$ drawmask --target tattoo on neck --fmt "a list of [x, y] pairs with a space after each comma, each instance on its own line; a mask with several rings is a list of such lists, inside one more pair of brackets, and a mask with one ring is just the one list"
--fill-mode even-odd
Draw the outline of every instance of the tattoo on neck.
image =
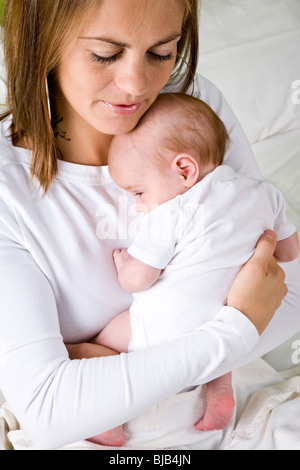
[[60, 149], [58, 147], [57, 150], [59, 157], [60, 160], [64, 161], [64, 158], [62, 153]]
[[60, 126], [63, 120], [63, 117], [60, 116], [59, 113], [56, 113], [51, 121], [54, 134], [55, 138], [59, 137], [69, 142], [72, 140], [68, 138], [66, 136], [67, 132], [62, 130]]

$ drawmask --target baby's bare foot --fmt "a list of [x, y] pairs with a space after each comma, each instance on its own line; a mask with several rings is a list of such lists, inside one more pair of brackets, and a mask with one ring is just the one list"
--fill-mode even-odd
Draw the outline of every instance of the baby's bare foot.
[[111, 430], [98, 435], [92, 438], [87, 439], [87, 441], [100, 445], [104, 446], [113, 447], [120, 447], [124, 446], [125, 442], [125, 436], [122, 425], [118, 427]]
[[231, 384], [215, 384], [214, 381], [206, 385], [208, 388], [208, 399], [207, 408], [203, 418], [200, 422], [195, 425], [196, 430], [203, 431], [222, 430], [230, 423], [235, 407], [235, 402], [233, 394], [233, 390]]

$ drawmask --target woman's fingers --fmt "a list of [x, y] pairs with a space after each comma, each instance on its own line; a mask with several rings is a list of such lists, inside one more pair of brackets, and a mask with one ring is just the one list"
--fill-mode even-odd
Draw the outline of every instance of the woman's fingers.
[[259, 267], [264, 269], [266, 273], [272, 265], [274, 266], [274, 253], [276, 248], [277, 240], [277, 236], [275, 232], [268, 230], [263, 234], [258, 242], [255, 253], [252, 258], [252, 261], [257, 263]]
[[257, 329], [260, 335], [262, 334], [272, 319], [287, 293], [287, 288], [285, 284], [285, 274], [276, 261], [273, 256], [276, 247], [277, 237], [275, 233], [271, 231], [267, 231], [260, 239], [255, 252], [251, 259], [246, 263], [234, 282], [228, 296], [228, 305], [237, 309], [247, 316]]

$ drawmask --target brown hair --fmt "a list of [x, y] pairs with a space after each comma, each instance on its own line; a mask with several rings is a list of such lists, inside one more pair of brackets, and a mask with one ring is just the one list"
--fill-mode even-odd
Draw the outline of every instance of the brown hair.
[[155, 135], [153, 141], [155, 145], [156, 153], [151, 155], [151, 148], [148, 158], [156, 158], [155, 164], [159, 164], [163, 170], [166, 166], [166, 162], [170, 160], [175, 154], [186, 153], [197, 159], [200, 164], [213, 164], [218, 167], [223, 164], [227, 146], [229, 143], [229, 136], [226, 128], [223, 122], [211, 108], [204, 102], [192, 96], [179, 93], [168, 93], [160, 95], [151, 107], [139, 122], [133, 132], [138, 132], [145, 127], [150, 136], [152, 127]]
[[[48, 92], [48, 78], [52, 75], [59, 64], [62, 51], [62, 45], [73, 39], [88, 18], [92, 10], [99, 0], [6, 0], [4, 9], [3, 24], [4, 53], [7, 72], [7, 111], [0, 119], [12, 114], [12, 138], [14, 145], [25, 141], [32, 151], [31, 173], [38, 181], [46, 194], [53, 177], [57, 171], [57, 161], [59, 154], [55, 144], [55, 138], [49, 113]], [[186, 92], [193, 80], [196, 71], [198, 55], [198, 0], [184, 0], [186, 5], [186, 12], [183, 25], [183, 34], [178, 47], [178, 56], [175, 69], [170, 81], [179, 81], [182, 92]], [[183, 81], [177, 78], [182, 75]]]
[[184, 0], [186, 9], [183, 24], [182, 37], [178, 45], [178, 49], [177, 58], [175, 66], [175, 72], [171, 77], [170, 82], [171, 84], [177, 81], [180, 85], [180, 92], [186, 93], [193, 82], [197, 69], [199, 54], [199, 13], [201, 0]]

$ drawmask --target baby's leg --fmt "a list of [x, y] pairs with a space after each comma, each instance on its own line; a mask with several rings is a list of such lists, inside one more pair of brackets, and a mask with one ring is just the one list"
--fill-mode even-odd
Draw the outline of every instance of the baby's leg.
[[[125, 311], [114, 318], [100, 333], [93, 342], [110, 348], [121, 353], [127, 353], [131, 336], [130, 315], [129, 311]], [[122, 447], [125, 442], [125, 434], [124, 436], [123, 425], [98, 435], [87, 440], [98, 445], [116, 447]]]
[[232, 418], [235, 406], [235, 402], [233, 394], [232, 381], [232, 374], [229, 373], [207, 384], [207, 408], [203, 418], [195, 425], [195, 428], [200, 431], [206, 431], [219, 430], [223, 429], [228, 425]]
[[121, 353], [127, 353], [131, 336], [130, 314], [129, 310], [127, 310], [118, 315], [109, 322], [106, 326], [100, 333], [93, 342], [107, 347]]

